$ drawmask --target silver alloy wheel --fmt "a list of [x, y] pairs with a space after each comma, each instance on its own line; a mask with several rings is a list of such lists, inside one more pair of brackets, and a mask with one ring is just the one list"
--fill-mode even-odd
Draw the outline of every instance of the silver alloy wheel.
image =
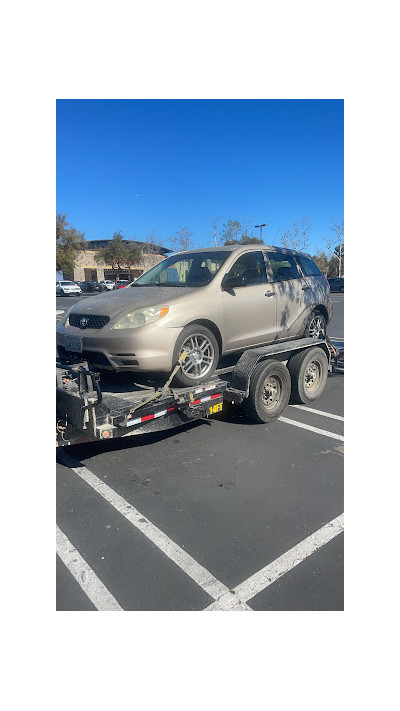
[[325, 329], [324, 322], [323, 318], [319, 315], [315, 315], [310, 322], [309, 327], [309, 337], [316, 338], [325, 338]]
[[322, 375], [321, 364], [317, 361], [311, 361], [306, 370], [304, 376], [304, 384], [307, 392], [312, 393], [319, 389]]
[[183, 343], [181, 347], [180, 355], [186, 350], [188, 354], [181, 367], [183, 374], [189, 378], [197, 379], [206, 375], [211, 370], [215, 356], [214, 348], [212, 343], [203, 333], [195, 333], [187, 338]]
[[269, 410], [274, 409], [281, 396], [282, 387], [280, 379], [274, 376], [269, 376], [263, 383], [262, 399], [264, 407]]

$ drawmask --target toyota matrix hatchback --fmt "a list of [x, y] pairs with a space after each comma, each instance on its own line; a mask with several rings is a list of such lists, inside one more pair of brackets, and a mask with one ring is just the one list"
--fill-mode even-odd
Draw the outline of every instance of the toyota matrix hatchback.
[[78, 355], [97, 367], [114, 371], [153, 372], [170, 372], [181, 354], [186, 351], [188, 355], [174, 381], [185, 386], [200, 383], [210, 378], [217, 366], [220, 356], [264, 344], [307, 336], [324, 337], [332, 311], [328, 282], [309, 255], [288, 249], [255, 245], [213, 248], [182, 252], [168, 257], [140, 277], [126, 288], [98, 295], [76, 304], [69, 310], [57, 328], [57, 345], [60, 358]]

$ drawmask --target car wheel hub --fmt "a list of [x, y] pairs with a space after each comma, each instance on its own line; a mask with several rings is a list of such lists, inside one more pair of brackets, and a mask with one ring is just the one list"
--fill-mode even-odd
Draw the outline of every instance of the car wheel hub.
[[279, 380], [274, 377], [269, 377], [264, 383], [263, 387], [262, 398], [263, 404], [266, 409], [272, 409], [276, 404], [280, 397], [281, 390], [281, 386]]
[[316, 362], [312, 362], [308, 367], [305, 373], [305, 386], [308, 391], [311, 392], [315, 391], [319, 386], [320, 381], [321, 377], [321, 370], [319, 364]]
[[325, 332], [322, 319], [320, 317], [316, 317], [311, 320], [309, 328], [309, 336], [313, 338], [321, 338], [325, 337]]
[[189, 378], [197, 379], [204, 376], [210, 371], [214, 361], [214, 348], [210, 340], [202, 334], [194, 334], [185, 340], [181, 348], [181, 355], [185, 350], [188, 355], [181, 367], [184, 374]]

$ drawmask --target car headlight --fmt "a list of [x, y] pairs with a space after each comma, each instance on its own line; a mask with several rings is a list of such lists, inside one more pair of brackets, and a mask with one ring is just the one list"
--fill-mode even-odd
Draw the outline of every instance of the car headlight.
[[153, 307], [149, 307], [132, 311], [121, 318], [112, 328], [115, 329], [122, 329], [135, 328], [149, 324], [158, 320], [166, 316], [169, 310], [169, 306], [155, 306]]

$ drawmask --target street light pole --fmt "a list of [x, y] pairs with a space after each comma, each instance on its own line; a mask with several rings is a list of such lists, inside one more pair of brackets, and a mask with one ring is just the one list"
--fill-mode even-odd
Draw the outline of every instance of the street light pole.
[[255, 228], [260, 228], [260, 238], [262, 241], [262, 228], [267, 226], [267, 223], [263, 223], [265, 224], [257, 225], [256, 224]]

